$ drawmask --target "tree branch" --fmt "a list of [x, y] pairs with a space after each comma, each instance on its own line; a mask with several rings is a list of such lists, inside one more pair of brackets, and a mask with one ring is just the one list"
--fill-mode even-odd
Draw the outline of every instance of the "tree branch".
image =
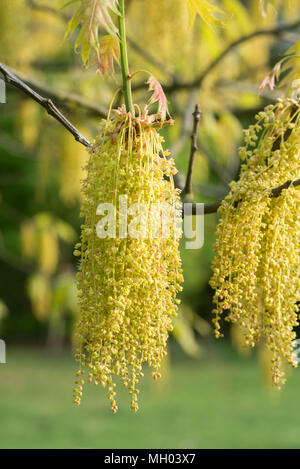
[[[46, 111], [68, 130], [74, 137], [76, 141], [87, 147], [92, 146], [88, 139], [81, 134], [58, 109], [54, 104], [51, 99], [45, 98], [32, 89], [15, 75], [5, 66], [0, 61], [0, 71], [3, 75], [4, 79], [7, 84], [11, 85], [20, 90], [39, 104], [46, 109]], [[270, 197], [278, 197], [282, 191], [292, 185], [295, 187], [300, 185], [300, 178], [295, 181], [288, 181], [282, 185], [270, 191]], [[204, 214], [216, 213], [222, 202], [223, 201], [217, 201], [214, 203], [204, 205]], [[196, 214], [196, 204], [193, 204], [193, 214]], [[195, 130], [195, 120], [193, 134], [198, 130], [199, 121]], [[188, 176], [191, 181], [192, 170], [189, 170]], [[193, 162], [190, 161], [190, 168], [193, 168]], [[193, 160], [194, 154], [191, 159]]]
[[43, 94], [61, 104], [64, 106], [69, 107], [73, 109], [75, 105], [89, 113], [89, 115], [97, 117], [106, 117], [107, 113], [106, 109], [85, 99], [81, 96], [77, 94], [73, 93], [69, 93], [61, 90], [55, 90], [33, 79], [26, 76], [22, 73], [18, 71], [12, 70], [10, 71], [19, 77], [18, 78], [30, 87], [35, 89], [39, 93]]
[[[172, 93], [178, 90], [199, 88], [206, 77], [231, 51], [241, 44], [246, 42], [256, 37], [261, 36], [279, 36], [281, 33], [299, 28], [300, 26], [300, 20], [289, 23], [281, 24], [273, 28], [265, 29], [261, 29], [257, 30], [234, 41], [225, 48], [223, 52], [220, 53], [218, 57], [212, 61], [200, 75], [193, 80], [188, 82], [177, 81], [173, 81], [172, 83], [163, 85], [164, 91], [167, 93]], [[135, 90], [140, 88], [145, 85], [141, 83], [136, 86]]]
[[198, 130], [201, 118], [201, 112], [199, 109], [198, 103], [197, 105], [196, 103], [195, 110], [193, 113], [194, 122], [193, 123], [193, 129], [191, 137], [192, 142], [191, 147], [189, 162], [188, 171], [185, 185], [184, 192], [185, 195], [193, 193], [192, 192], [192, 175], [195, 155], [198, 149], [197, 142], [197, 138]]
[[[300, 178], [294, 181], [290, 180], [278, 187], [271, 190], [270, 191], [270, 196], [271, 198], [275, 198], [279, 197], [284, 189], [288, 189], [291, 185], [295, 187], [300, 186]], [[216, 213], [219, 207], [221, 206], [222, 200], [219, 200], [212, 204], [205, 204], [204, 207], [204, 214], [207, 214]], [[192, 214], [195, 215], [196, 213], [196, 204], [193, 204], [193, 210]]]
[[295, 187], [299, 186], [300, 184], [300, 179], [298, 179], [294, 181], [288, 181], [280, 186], [271, 190], [271, 197], [275, 198], [280, 196], [281, 192], [285, 189], [288, 189], [291, 185]]
[[0, 61], [0, 71], [3, 75], [6, 83], [13, 86], [17, 88], [34, 100], [39, 104], [46, 109], [47, 113], [56, 119], [60, 123], [74, 136], [75, 140], [87, 147], [91, 145], [88, 139], [81, 134], [71, 123], [59, 110], [54, 104], [52, 100], [44, 97], [39, 94], [27, 85], [15, 75], [5, 66]]
[[[190, 132], [190, 128], [192, 120], [192, 115], [194, 107], [194, 104], [197, 98], [197, 93], [194, 89], [190, 94], [185, 106], [184, 112], [177, 111], [178, 115], [180, 115], [181, 119], [181, 124], [179, 133], [179, 137], [170, 147], [170, 151], [171, 155], [175, 158], [181, 150], [182, 150], [186, 143], [186, 139]], [[182, 188], [183, 190], [184, 186], [183, 184]]]

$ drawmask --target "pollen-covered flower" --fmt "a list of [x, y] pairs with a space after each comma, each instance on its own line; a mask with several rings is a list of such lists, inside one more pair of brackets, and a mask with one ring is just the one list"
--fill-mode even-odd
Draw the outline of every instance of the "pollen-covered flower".
[[[82, 226], [81, 242], [75, 248], [74, 254], [80, 257], [78, 284], [81, 315], [77, 330], [80, 342], [77, 358], [80, 365], [74, 391], [74, 401], [79, 404], [81, 400], [84, 369], [88, 369], [87, 381], [101, 384], [107, 390], [113, 412], [117, 411], [115, 392], [117, 375], [131, 395], [131, 406], [134, 411], [138, 410], [138, 382], [143, 375], [142, 363], [146, 361], [151, 368], [154, 379], [158, 379], [161, 361], [166, 354], [166, 345], [168, 334], [172, 329], [172, 320], [177, 311], [176, 293], [181, 290], [180, 284], [183, 280], [178, 245], [178, 233], [175, 223], [169, 223], [169, 236], [165, 236], [161, 210], [152, 210], [163, 204], [172, 219], [176, 218], [179, 191], [175, 189], [172, 177], [174, 166], [172, 162], [166, 160], [162, 145], [163, 140], [157, 131], [152, 117], [145, 112], [135, 118], [122, 107], [114, 112], [114, 117], [102, 121], [99, 135], [91, 151], [87, 167], [88, 175], [83, 184], [83, 195], [82, 214], [85, 220]], [[144, 207], [143, 215], [138, 222], [132, 208]], [[105, 226], [103, 212], [99, 207], [106, 207], [110, 213], [106, 219], [110, 222]], [[124, 203], [129, 208], [124, 215]]]
[[240, 149], [241, 158], [245, 161], [242, 166], [239, 181], [231, 183], [231, 192], [224, 200], [220, 209], [221, 219], [217, 229], [216, 254], [213, 264], [213, 276], [210, 284], [215, 290], [215, 317], [216, 335], [220, 336], [220, 319], [223, 314], [226, 320], [239, 324], [243, 332], [245, 346], [253, 346], [260, 341], [272, 354], [272, 372], [274, 384], [279, 387], [284, 381], [282, 366], [284, 361], [295, 366], [293, 353], [294, 327], [298, 325], [298, 308], [297, 304], [300, 300], [300, 190], [291, 184], [278, 194], [271, 191], [287, 182], [297, 180], [300, 175], [300, 107], [294, 100], [278, 101], [275, 106], [270, 106], [256, 116], [256, 123], [244, 132], [246, 145]]

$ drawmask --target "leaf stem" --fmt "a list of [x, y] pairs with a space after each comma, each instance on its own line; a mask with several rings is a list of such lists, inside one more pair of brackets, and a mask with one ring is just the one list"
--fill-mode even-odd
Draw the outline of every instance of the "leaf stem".
[[119, 0], [119, 8], [120, 14], [118, 18], [119, 29], [120, 41], [120, 46], [121, 64], [123, 83], [124, 95], [125, 103], [127, 111], [133, 115], [134, 111], [132, 99], [131, 84], [131, 77], [129, 72], [128, 59], [126, 37], [125, 10], [124, 0]]

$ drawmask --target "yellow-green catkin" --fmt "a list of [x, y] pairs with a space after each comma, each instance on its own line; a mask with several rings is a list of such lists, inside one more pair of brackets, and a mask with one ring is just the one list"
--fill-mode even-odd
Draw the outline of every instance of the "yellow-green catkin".
[[289, 99], [270, 106], [256, 116], [256, 122], [245, 131], [245, 145], [239, 150], [243, 162], [239, 181], [231, 183], [231, 190], [220, 208], [221, 219], [217, 229], [216, 254], [213, 264], [213, 276], [210, 284], [215, 290], [215, 319], [216, 335], [220, 336], [220, 320], [223, 315], [227, 321], [239, 324], [243, 332], [245, 345], [253, 347], [256, 343], [262, 343], [272, 354], [272, 370], [273, 383], [278, 387], [284, 383], [283, 363], [288, 363], [297, 366], [293, 352], [293, 341], [296, 337], [294, 327], [298, 325], [298, 308], [297, 304], [300, 300], [300, 189], [289, 183], [277, 198], [270, 190], [279, 187], [288, 181], [294, 181], [300, 178], [300, 107], [295, 101]]
[[[161, 228], [154, 237], [149, 229], [146, 236], [138, 238], [120, 236], [120, 216], [119, 195], [126, 196], [128, 208], [134, 204], [144, 204], [150, 211], [150, 204], [166, 203], [174, 217], [179, 197], [179, 190], [175, 189], [172, 176], [176, 171], [173, 160], [166, 158], [167, 154], [162, 147], [163, 140], [146, 112], [134, 118], [123, 107], [114, 112], [114, 117], [102, 121], [99, 135], [91, 151], [87, 169], [87, 177], [83, 185], [82, 217], [86, 220], [82, 226], [81, 242], [76, 246], [74, 254], [81, 257], [78, 278], [79, 299], [81, 315], [77, 330], [80, 343], [77, 359], [80, 364], [74, 391], [74, 402], [80, 404], [84, 372], [87, 368], [87, 380], [103, 386], [107, 390], [113, 412], [118, 409], [115, 397], [116, 379], [118, 375], [131, 396], [131, 409], [138, 411], [138, 383], [143, 374], [142, 363], [147, 361], [154, 379], [159, 378], [161, 361], [166, 354], [167, 335], [172, 329], [172, 319], [176, 314], [179, 301], [176, 297], [183, 279], [178, 244], [177, 228], [172, 224], [169, 238], [162, 236]], [[97, 213], [97, 206], [101, 203], [113, 204], [116, 208], [116, 238], [98, 238], [95, 227], [101, 218]], [[128, 214], [128, 228], [133, 219], [132, 215]]]

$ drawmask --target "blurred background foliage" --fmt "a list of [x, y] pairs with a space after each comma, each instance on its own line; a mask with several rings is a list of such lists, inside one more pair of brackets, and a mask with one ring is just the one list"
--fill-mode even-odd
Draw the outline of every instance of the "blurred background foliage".
[[[238, 176], [239, 168], [238, 148], [241, 142], [243, 128], [253, 121], [255, 112], [285, 92], [281, 89], [271, 92], [266, 90], [258, 96], [259, 83], [289, 47], [300, 39], [300, 28], [278, 34], [259, 35], [232, 48], [211, 72], [206, 73], [207, 67], [235, 41], [260, 29], [295, 21], [300, 14], [300, 0], [269, 2], [263, 15], [261, 0], [221, 0], [217, 3], [226, 13], [226, 28], [212, 28], [198, 18], [193, 29], [188, 29], [188, 13], [186, 2], [179, 0], [127, 0], [130, 71], [149, 69], [166, 88], [174, 126], [164, 130], [165, 146], [170, 149], [180, 173], [186, 174], [188, 162], [194, 105], [199, 103], [203, 116], [199, 132], [199, 145], [193, 177], [194, 199], [205, 203], [224, 197], [229, 182]], [[75, 279], [76, 261], [71, 254], [79, 236], [80, 181], [84, 176], [84, 165], [88, 156], [87, 151], [37, 104], [15, 89], [7, 88], [7, 104], [0, 105], [0, 334], [9, 344], [38, 345], [55, 350], [70, 347], [74, 322], [77, 316]], [[79, 54], [73, 54], [74, 38], [64, 40], [64, 32], [73, 7], [63, 8], [65, 0], [0, 0], [0, 60], [32, 87], [45, 96], [51, 97], [80, 131], [91, 140], [95, 136], [100, 118], [107, 112], [115, 91], [121, 84], [120, 69], [114, 77], [100, 77], [93, 68], [83, 70]], [[212, 291], [208, 285], [217, 217], [214, 213], [205, 217], [205, 244], [200, 251], [187, 251], [182, 240], [182, 254], [185, 282], [180, 313], [175, 323], [173, 336], [186, 354], [195, 357], [205, 357], [212, 340], [210, 320]], [[143, 105], [149, 97], [141, 74], [134, 79], [134, 96], [137, 103]], [[246, 357], [251, 353], [242, 348], [237, 331], [233, 327], [227, 335], [236, 351]], [[183, 87], [177, 84], [191, 82], [202, 75], [199, 86]], [[267, 356], [262, 351], [259, 359], [262, 369], [266, 369]]]

